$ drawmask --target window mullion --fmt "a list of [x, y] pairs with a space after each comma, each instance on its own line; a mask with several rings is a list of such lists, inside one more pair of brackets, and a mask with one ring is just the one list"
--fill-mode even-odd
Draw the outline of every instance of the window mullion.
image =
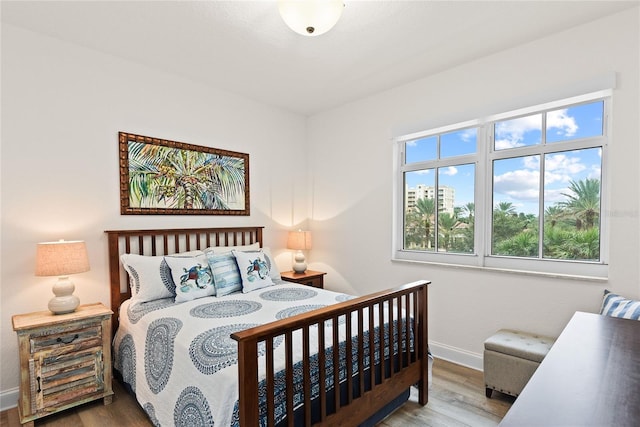
[[490, 236], [491, 223], [490, 200], [487, 204], [487, 196], [491, 198], [491, 192], [486, 191], [487, 188], [491, 188], [489, 180], [491, 175], [491, 167], [488, 153], [492, 151], [492, 147], [493, 133], [490, 124], [485, 123], [479, 129], [476, 175], [476, 183], [485, 185], [476, 185], [474, 195], [475, 205], [474, 232], [474, 248], [479, 258], [478, 263], [483, 267], [485, 256], [490, 253], [490, 248], [487, 248], [486, 242], [488, 241], [487, 236]]
[[539, 230], [538, 231], [538, 258], [541, 259], [543, 258], [544, 242], [544, 226], [545, 196], [544, 192], [545, 186], [545, 165], [546, 157], [544, 154], [540, 154], [540, 159], [539, 163], [540, 165], [539, 188], [539, 202], [538, 225]]
[[[434, 248], [435, 252], [439, 252], [439, 204], [440, 200], [439, 195], [439, 168], [434, 168], [434, 188], [434, 226]], [[438, 147], [440, 145], [438, 142]]]

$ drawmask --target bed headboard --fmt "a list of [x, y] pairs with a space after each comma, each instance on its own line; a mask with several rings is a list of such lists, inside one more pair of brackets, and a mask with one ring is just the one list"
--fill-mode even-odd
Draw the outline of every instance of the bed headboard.
[[112, 320], [112, 336], [118, 325], [118, 316], [120, 304], [131, 296], [128, 276], [120, 262], [120, 254], [127, 253], [151, 256], [165, 255], [194, 250], [201, 250], [213, 246], [232, 246], [247, 245], [257, 242], [263, 247], [262, 225], [252, 227], [196, 228], [136, 230], [107, 230], [108, 242], [111, 306], [111, 310], [114, 312]]

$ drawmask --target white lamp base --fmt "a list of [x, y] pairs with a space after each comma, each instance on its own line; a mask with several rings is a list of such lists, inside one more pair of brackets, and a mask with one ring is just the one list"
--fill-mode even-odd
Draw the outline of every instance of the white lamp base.
[[294, 258], [295, 259], [295, 263], [293, 265], [293, 270], [297, 273], [303, 273], [307, 270], [307, 265], [305, 261], [305, 257], [301, 250], [298, 250]]
[[73, 294], [75, 287], [68, 277], [59, 277], [58, 281], [54, 285], [52, 289], [53, 292], [56, 296], [49, 301], [48, 307], [51, 312], [55, 314], [61, 314], [70, 313], [76, 310], [80, 302], [79, 298]]

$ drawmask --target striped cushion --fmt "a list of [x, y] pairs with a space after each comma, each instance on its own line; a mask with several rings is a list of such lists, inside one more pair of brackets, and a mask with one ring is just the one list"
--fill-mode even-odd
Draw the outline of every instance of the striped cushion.
[[640, 320], [640, 301], [628, 299], [613, 293], [605, 289], [602, 307], [600, 313], [609, 316], [636, 320]]
[[216, 292], [216, 296], [221, 297], [242, 290], [242, 281], [234, 255], [231, 253], [215, 254], [207, 249], [206, 254], [213, 276]]

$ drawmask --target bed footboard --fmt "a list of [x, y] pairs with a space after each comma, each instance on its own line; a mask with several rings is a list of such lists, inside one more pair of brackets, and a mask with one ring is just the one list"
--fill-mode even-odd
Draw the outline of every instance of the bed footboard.
[[[391, 290], [379, 292], [232, 334], [238, 345], [239, 393], [239, 420], [242, 427], [257, 427], [262, 416], [268, 426], [276, 426], [276, 396], [283, 400], [282, 393], [286, 394], [284, 414], [289, 426], [293, 426], [294, 409], [304, 403], [304, 425], [359, 425], [412, 385], [418, 386], [420, 404], [426, 405], [428, 397], [428, 366], [427, 287], [430, 282], [419, 281]], [[286, 359], [284, 378], [286, 389], [277, 389], [278, 379], [273, 366], [274, 341], [283, 340]], [[295, 364], [293, 356], [293, 334], [300, 334], [302, 338], [302, 360]], [[260, 382], [258, 359], [261, 354], [265, 354], [263, 370], [267, 378]], [[319, 400], [319, 413], [312, 414], [311, 399]], [[353, 338], [340, 340], [339, 335], [341, 329], [344, 336]], [[317, 336], [315, 347], [310, 336]], [[334, 401], [327, 402], [329, 394]], [[312, 348], [324, 349], [313, 352]]]

